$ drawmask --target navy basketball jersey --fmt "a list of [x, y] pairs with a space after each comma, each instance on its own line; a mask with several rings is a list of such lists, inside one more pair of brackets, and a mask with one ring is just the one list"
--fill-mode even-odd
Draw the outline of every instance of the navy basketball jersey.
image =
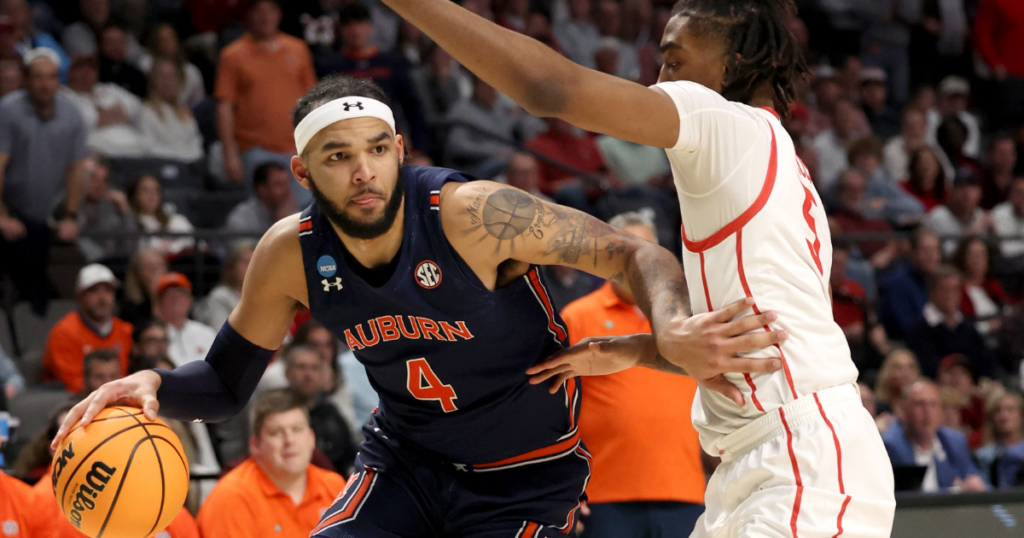
[[447, 241], [441, 227], [439, 193], [444, 182], [468, 180], [453, 170], [430, 167], [405, 167], [404, 238], [390, 278], [375, 288], [348, 265], [343, 244], [315, 202], [302, 213], [299, 233], [312, 316], [348, 345], [366, 369], [371, 383], [381, 397], [376, 419], [385, 431], [451, 463], [465, 464], [479, 470], [515, 466], [572, 452], [578, 441], [576, 430], [579, 400], [578, 380], [568, 380], [557, 394], [550, 395], [547, 384], [530, 385], [525, 370], [567, 344], [566, 328], [554, 309], [536, 267], [504, 287], [489, 292]]

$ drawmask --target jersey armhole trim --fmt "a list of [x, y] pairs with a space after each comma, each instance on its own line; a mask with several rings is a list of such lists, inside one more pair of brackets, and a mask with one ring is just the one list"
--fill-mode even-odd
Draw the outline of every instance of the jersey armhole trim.
[[769, 128], [771, 132], [771, 146], [770, 157], [765, 179], [761, 190], [754, 203], [741, 214], [722, 228], [705, 239], [698, 241], [691, 241], [687, 237], [684, 223], [681, 227], [682, 239], [687, 250], [691, 252], [702, 252], [719, 244], [726, 238], [740, 230], [766, 205], [775, 184], [777, 169], [777, 145], [774, 129], [769, 122]]

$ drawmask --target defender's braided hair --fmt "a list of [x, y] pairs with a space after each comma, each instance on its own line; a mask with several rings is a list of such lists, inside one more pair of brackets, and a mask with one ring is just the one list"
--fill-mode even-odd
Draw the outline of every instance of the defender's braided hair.
[[786, 25], [785, 17], [796, 10], [793, 0], [679, 0], [672, 9], [672, 16], [685, 16], [691, 18], [688, 27], [695, 36], [713, 35], [724, 40], [730, 61], [724, 77], [722, 95], [729, 100], [748, 103], [757, 89], [765, 82], [771, 86], [779, 113], [784, 117], [788, 115], [789, 104], [796, 100], [794, 83], [809, 74], [809, 70], [792, 34]]

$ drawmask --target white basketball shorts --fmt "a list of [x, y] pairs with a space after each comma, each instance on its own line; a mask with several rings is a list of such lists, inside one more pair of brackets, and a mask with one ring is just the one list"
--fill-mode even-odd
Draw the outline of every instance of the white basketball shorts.
[[718, 444], [722, 462], [711, 478], [706, 491], [706, 509], [690, 538], [744, 538], [763, 537], [796, 538], [889, 538], [895, 509], [893, 472], [889, 459], [874, 421], [862, 404], [857, 386], [850, 383], [801, 397], [767, 414], [723, 438]]

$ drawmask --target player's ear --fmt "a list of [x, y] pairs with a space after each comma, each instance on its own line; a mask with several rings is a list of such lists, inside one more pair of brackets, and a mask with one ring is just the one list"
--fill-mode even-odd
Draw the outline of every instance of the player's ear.
[[394, 140], [394, 141], [399, 158], [399, 166], [403, 165], [406, 157], [406, 149], [404, 143], [404, 137], [400, 134], [396, 134]]
[[310, 190], [308, 175], [309, 177], [309, 170], [301, 156], [296, 155], [291, 157], [290, 167], [293, 175], [303, 188]]

